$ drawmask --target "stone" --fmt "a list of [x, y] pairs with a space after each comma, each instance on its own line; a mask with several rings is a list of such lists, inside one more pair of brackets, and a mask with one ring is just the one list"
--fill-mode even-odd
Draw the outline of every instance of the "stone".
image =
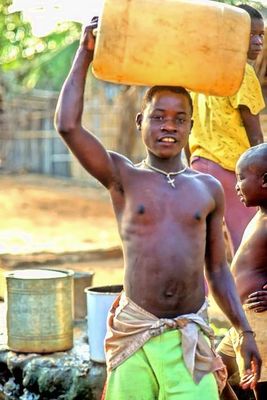
[[0, 346], [0, 399], [3, 400], [92, 400], [100, 400], [106, 378], [106, 365], [94, 362], [90, 360], [90, 349], [87, 338], [87, 324], [85, 320], [80, 321], [75, 321], [74, 328], [74, 347], [69, 351], [46, 354], [29, 353], [27, 354], [12, 352], [5, 346]]

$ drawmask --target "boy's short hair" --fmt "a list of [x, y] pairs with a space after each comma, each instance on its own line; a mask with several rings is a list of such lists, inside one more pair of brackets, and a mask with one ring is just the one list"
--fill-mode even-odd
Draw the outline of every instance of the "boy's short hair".
[[252, 19], [259, 19], [263, 20], [263, 16], [262, 15], [258, 10], [247, 4], [239, 4], [241, 5], [237, 5], [237, 7], [242, 9], [246, 11], [247, 11], [251, 18]]
[[184, 87], [178, 86], [155, 86], [148, 88], [144, 95], [143, 98], [141, 106], [141, 111], [143, 112], [147, 105], [147, 104], [151, 102], [155, 94], [159, 92], [165, 91], [169, 91], [176, 94], [181, 94], [185, 96], [188, 100], [191, 111], [192, 114], [193, 112], [193, 105], [191, 97], [189, 93]]
[[267, 143], [261, 143], [261, 144], [254, 146], [251, 147], [242, 154], [239, 159], [238, 162], [239, 164], [240, 162], [244, 163], [257, 166], [261, 169], [262, 169], [266, 170], [267, 166]]

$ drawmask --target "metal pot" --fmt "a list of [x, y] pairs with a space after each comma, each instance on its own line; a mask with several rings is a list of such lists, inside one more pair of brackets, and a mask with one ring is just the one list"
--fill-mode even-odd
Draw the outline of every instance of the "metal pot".
[[90, 356], [91, 360], [102, 363], [105, 363], [104, 343], [104, 339], [106, 334], [106, 324], [108, 312], [112, 304], [120, 292], [122, 291], [123, 287], [122, 285], [113, 285], [109, 286], [91, 287], [84, 289], [87, 297], [87, 323], [88, 337], [90, 348]]
[[47, 353], [67, 350], [73, 347], [73, 271], [69, 270], [35, 269], [25, 269], [21, 270], [12, 271], [6, 274], [7, 294], [7, 330], [8, 346], [11, 350], [19, 352], [27, 352]]

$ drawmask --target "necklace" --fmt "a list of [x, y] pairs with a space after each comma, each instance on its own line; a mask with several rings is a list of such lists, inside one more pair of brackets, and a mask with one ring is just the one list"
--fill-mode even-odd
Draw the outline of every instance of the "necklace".
[[[145, 160], [143, 160], [142, 163], [145, 166], [150, 169], [154, 171], [162, 174], [166, 176], [168, 184], [169, 183], [174, 189], [175, 187], [175, 179], [176, 175], [183, 173], [187, 168], [187, 166], [180, 170], [175, 172], [168, 172], [168, 173], [165, 171], [152, 166]], [[172, 177], [173, 175], [173, 179]]]

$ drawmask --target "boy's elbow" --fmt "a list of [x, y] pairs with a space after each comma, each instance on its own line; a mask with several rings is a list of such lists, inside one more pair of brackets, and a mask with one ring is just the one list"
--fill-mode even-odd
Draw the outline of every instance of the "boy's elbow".
[[56, 113], [54, 121], [54, 125], [56, 130], [61, 136], [65, 136], [71, 134], [75, 129], [75, 124], [70, 121], [66, 120], [68, 119], [62, 118], [57, 114]]

